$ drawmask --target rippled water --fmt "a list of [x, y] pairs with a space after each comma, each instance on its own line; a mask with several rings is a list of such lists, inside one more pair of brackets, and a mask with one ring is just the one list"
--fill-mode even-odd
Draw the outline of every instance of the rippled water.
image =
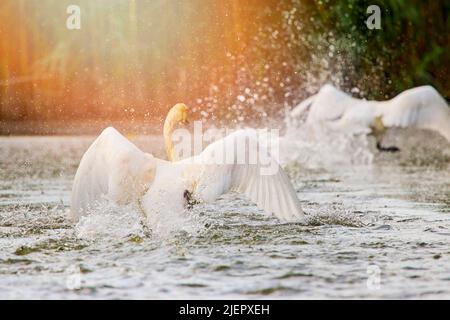
[[[340, 151], [333, 152], [333, 144], [301, 145], [296, 159], [292, 159], [292, 137], [284, 151], [287, 170], [292, 178], [308, 218], [308, 225], [281, 224], [275, 219], [265, 217], [251, 204], [234, 194], [226, 195], [216, 203], [196, 207], [179, 231], [165, 236], [150, 233], [140, 222], [140, 217], [132, 207], [118, 208], [107, 204], [100, 213], [74, 226], [66, 219], [72, 182], [80, 157], [94, 137], [0, 137], [0, 298], [280, 298], [285, 299], [308, 298], [450, 298], [450, 146], [441, 138], [429, 133], [392, 132], [384, 142], [401, 145], [402, 151], [398, 154], [377, 154], [369, 140], [350, 152], [354, 145], [344, 144]], [[161, 139], [156, 137], [139, 137], [133, 139], [139, 146], [158, 155], [162, 155]]]

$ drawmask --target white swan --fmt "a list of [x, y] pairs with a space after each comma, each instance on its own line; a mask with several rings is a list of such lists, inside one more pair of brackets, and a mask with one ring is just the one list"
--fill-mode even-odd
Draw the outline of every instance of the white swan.
[[337, 129], [358, 128], [376, 133], [383, 132], [386, 127], [412, 127], [437, 131], [450, 142], [450, 110], [444, 98], [431, 86], [423, 86], [406, 90], [390, 100], [384, 101], [368, 101], [355, 98], [328, 84], [323, 86], [317, 94], [310, 97], [293, 109], [290, 114], [293, 119], [306, 119], [306, 123], [320, 123]]
[[[283, 221], [304, 221], [304, 215], [295, 191], [283, 170], [277, 165], [278, 171], [272, 175], [262, 175], [260, 170], [263, 165], [261, 159], [267, 154], [263, 147], [259, 146], [255, 163], [251, 161], [250, 147], [254, 140], [254, 130], [239, 130], [211, 144], [198, 156], [174, 162], [162, 160], [143, 152], [113, 128], [111, 127], [104, 130], [88, 149], [82, 158], [74, 180], [71, 203], [71, 218], [76, 221], [104, 196], [119, 204], [139, 202], [147, 218], [155, 213], [163, 216], [167, 212], [179, 212], [196, 201], [212, 202], [222, 194], [233, 191], [243, 194], [269, 215], [273, 215]], [[164, 125], [164, 136], [166, 143], [166, 151], [169, 159], [173, 159], [172, 131], [177, 123], [186, 121], [187, 107], [183, 104], [177, 104], [169, 112]], [[232, 162], [221, 163], [216, 155], [225, 154], [233, 156]], [[236, 146], [245, 152], [245, 160], [240, 162], [234, 151]]]

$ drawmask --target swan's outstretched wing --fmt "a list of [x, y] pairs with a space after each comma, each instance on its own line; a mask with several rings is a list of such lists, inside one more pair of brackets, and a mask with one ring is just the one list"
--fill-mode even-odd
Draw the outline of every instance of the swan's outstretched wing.
[[234, 132], [226, 137], [211, 144], [198, 156], [194, 158], [194, 164], [186, 170], [187, 175], [198, 172], [192, 179], [186, 179], [194, 184], [195, 195], [204, 201], [209, 202], [213, 201], [222, 194], [233, 191], [243, 194], [269, 215], [273, 215], [284, 221], [304, 221], [304, 215], [295, 191], [289, 179], [282, 169], [265, 148], [258, 143], [256, 131], [247, 129]]
[[93, 142], [82, 158], [75, 177], [72, 191], [71, 208], [71, 217], [76, 220], [88, 209], [92, 206], [103, 196], [122, 204], [128, 203], [136, 199], [137, 196], [141, 196], [153, 179], [156, 163], [156, 159], [151, 155], [144, 153], [111, 126], [103, 131], [99, 137]]
[[450, 142], [450, 109], [446, 102], [434, 88], [430, 86], [423, 86], [404, 91], [393, 99], [380, 105], [377, 110], [382, 119], [383, 125], [387, 127], [415, 127], [421, 129], [426, 129], [438, 131]]

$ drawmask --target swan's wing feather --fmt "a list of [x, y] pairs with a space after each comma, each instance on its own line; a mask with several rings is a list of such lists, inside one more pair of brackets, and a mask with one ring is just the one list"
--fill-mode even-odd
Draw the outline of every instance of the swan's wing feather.
[[102, 196], [106, 196], [112, 200], [121, 203], [128, 203], [135, 200], [136, 196], [140, 196], [148, 186], [154, 175], [156, 160], [149, 154], [144, 153], [111, 126], [103, 131], [99, 137], [94, 141], [85, 153], [82, 158], [74, 179], [71, 202], [71, 217], [76, 220], [99, 200]]
[[435, 89], [429, 86], [424, 86], [407, 90], [397, 96], [385, 104], [380, 105], [378, 112], [382, 117], [383, 124], [387, 127], [414, 127], [420, 129], [426, 129], [438, 131], [450, 141], [450, 109], [445, 101]]
[[280, 219], [286, 221], [294, 221], [304, 219], [303, 212], [296, 194], [288, 178], [280, 166], [278, 173], [273, 175], [260, 175], [260, 166], [256, 165], [237, 165], [234, 169], [232, 177], [230, 190], [244, 194], [261, 209], [265, 211], [268, 215], [275, 216]]
[[278, 218], [284, 221], [304, 221], [304, 215], [295, 191], [289, 179], [281, 167], [270, 155], [267, 150], [256, 141], [256, 130], [239, 130], [218, 141], [211, 144], [197, 157], [194, 165], [199, 173], [195, 180], [195, 191], [198, 197], [207, 202], [213, 201], [222, 194], [233, 191], [243, 194], [267, 214]]
[[312, 106], [308, 116], [308, 122], [312, 123], [319, 122], [331, 123], [340, 120], [344, 116], [347, 109], [352, 106], [355, 102], [351, 96], [335, 87], [331, 85], [327, 84], [322, 87], [319, 91], [314, 100], [314, 105]]

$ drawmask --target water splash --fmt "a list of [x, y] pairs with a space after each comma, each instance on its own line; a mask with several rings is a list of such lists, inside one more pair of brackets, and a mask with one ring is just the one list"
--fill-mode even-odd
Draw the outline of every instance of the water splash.
[[300, 164], [309, 169], [326, 168], [334, 168], [342, 166], [363, 165], [372, 165], [374, 158], [374, 154], [371, 148], [370, 138], [366, 134], [354, 131], [348, 132], [337, 131], [320, 125], [301, 123], [294, 124], [288, 123], [286, 133], [280, 140], [280, 159], [283, 164], [295, 163]]
[[104, 199], [98, 202], [96, 206], [90, 210], [87, 215], [81, 217], [75, 228], [76, 233], [79, 238], [93, 240], [97, 239], [124, 238], [136, 235], [142, 236], [145, 235], [145, 228], [143, 224], [142, 215], [136, 206], [132, 205], [119, 206], [110, 201]]
[[203, 224], [199, 222], [199, 216], [195, 214], [195, 209], [188, 212], [185, 210], [178, 212], [170, 210], [153, 212], [147, 216], [146, 223], [148, 227], [152, 232], [152, 236], [162, 241], [172, 240], [176, 236], [181, 235], [189, 235], [196, 234]]
[[75, 228], [75, 232], [78, 238], [88, 240], [133, 239], [150, 237], [155, 240], [168, 241], [181, 234], [195, 234], [205, 224], [201, 222], [201, 217], [195, 209], [188, 212], [155, 211], [148, 215], [144, 214], [141, 208], [136, 204], [118, 205], [108, 199], [104, 198], [88, 211], [86, 215], [81, 217]]

